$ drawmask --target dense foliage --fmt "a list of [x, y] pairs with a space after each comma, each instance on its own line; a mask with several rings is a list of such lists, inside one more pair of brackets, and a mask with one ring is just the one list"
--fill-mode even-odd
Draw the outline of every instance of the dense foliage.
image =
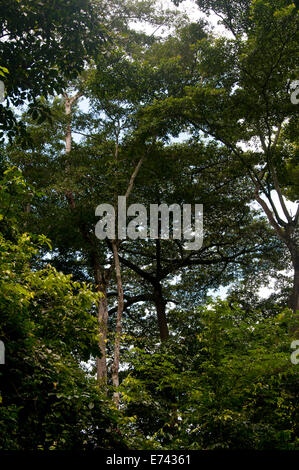
[[[291, 100], [292, 84], [298, 77], [298, 7], [288, 0], [193, 1], [202, 16], [197, 21], [174, 9], [162, 10], [155, 1], [86, 0], [54, 1], [0, 0], [0, 78], [5, 84], [5, 100], [0, 105], [0, 339], [5, 348], [5, 363], [0, 365], [0, 450], [182, 449], [207, 450], [223, 449], [298, 450], [298, 362], [290, 344], [298, 338], [299, 309], [298, 108]], [[128, 204], [192, 204], [204, 204], [204, 234], [202, 247], [188, 250], [183, 239], [162, 237], [160, 220], [157, 238], [142, 237], [100, 240], [95, 233], [97, 205], [107, 202], [117, 208], [118, 196], [126, 195]], [[221, 35], [209, 27], [209, 15], [219, 18], [226, 33]]]

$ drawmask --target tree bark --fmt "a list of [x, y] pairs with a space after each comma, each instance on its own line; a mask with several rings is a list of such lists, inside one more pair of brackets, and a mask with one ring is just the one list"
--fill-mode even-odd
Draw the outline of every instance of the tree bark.
[[[119, 407], [119, 392], [117, 389], [119, 386], [119, 374], [120, 352], [122, 325], [122, 318], [124, 307], [124, 295], [122, 283], [120, 261], [118, 252], [120, 241], [118, 240], [112, 240], [112, 248], [117, 284], [118, 299], [117, 312], [117, 317], [114, 348], [114, 355], [112, 369], [111, 373], [112, 383], [115, 389], [113, 395], [114, 402], [117, 408]], [[140, 159], [131, 176], [125, 197], [128, 198], [133, 188], [136, 177], [145, 158], [144, 154]], [[115, 160], [118, 161], [118, 155], [119, 145], [118, 141], [119, 135], [119, 128], [118, 126], [116, 136], [116, 141]], [[116, 188], [118, 185], [116, 179]]]
[[157, 315], [158, 325], [160, 336], [161, 341], [166, 341], [169, 337], [169, 333], [166, 314], [166, 303], [167, 303], [163, 297], [162, 289], [160, 284], [159, 284], [155, 286], [154, 291], [154, 301], [156, 309]]
[[116, 275], [118, 296], [117, 317], [115, 338], [114, 349], [114, 359], [112, 367], [112, 383], [115, 388], [113, 396], [113, 399], [116, 406], [119, 407], [119, 392], [117, 389], [119, 386], [119, 373], [120, 351], [121, 338], [122, 328], [122, 318], [124, 306], [124, 296], [122, 283], [120, 263], [118, 253], [118, 243], [115, 239], [112, 242], [115, 269]]
[[109, 275], [105, 276], [103, 273], [99, 264], [97, 254], [94, 252], [92, 252], [92, 263], [94, 271], [94, 276], [96, 289], [101, 295], [97, 308], [97, 315], [99, 327], [99, 339], [98, 343], [101, 353], [101, 357], [96, 358], [97, 374], [97, 380], [100, 388], [105, 389], [107, 382], [108, 371], [107, 370], [107, 358], [106, 358], [108, 323], [108, 312], [107, 291], [110, 277]]
[[[287, 304], [292, 310], [295, 315], [299, 309], [299, 256], [298, 237], [296, 241], [296, 232], [299, 215], [299, 207], [296, 215], [293, 219], [289, 214], [285, 205], [285, 204], [282, 205], [288, 222], [281, 221], [280, 217], [275, 216], [269, 208], [266, 203], [259, 195], [260, 184], [256, 183], [255, 193], [255, 197], [257, 201], [263, 209], [271, 225], [274, 229], [278, 236], [287, 247], [290, 253], [294, 272], [292, 293]], [[268, 196], [268, 200], [272, 200], [270, 196]], [[277, 194], [279, 188], [277, 183]], [[282, 195], [281, 198], [283, 201]]]
[[[102, 272], [101, 268], [99, 264], [96, 249], [90, 236], [84, 225], [80, 225], [79, 228], [84, 238], [90, 246], [91, 259], [94, 272], [96, 291], [102, 294], [97, 307], [97, 315], [99, 326], [99, 348], [101, 352], [101, 358], [96, 358], [97, 380], [100, 388], [105, 388], [107, 383], [107, 370], [106, 349], [107, 337], [108, 315], [107, 290], [109, 281], [109, 276], [105, 276]], [[72, 149], [72, 137], [71, 118], [72, 106], [83, 94], [79, 93], [72, 97], [64, 95], [65, 101], [65, 114], [67, 119], [67, 123], [65, 139], [65, 143], [66, 165], [65, 170], [66, 174], [69, 174], [71, 168], [69, 159], [69, 155]], [[76, 204], [72, 190], [66, 189], [65, 194], [71, 211], [76, 209]]]
[[104, 388], [107, 383], [107, 368], [106, 353], [107, 331], [108, 315], [107, 294], [107, 289], [102, 287], [97, 290], [104, 296], [100, 300], [98, 306], [98, 312], [99, 334], [99, 348], [101, 352], [101, 358], [97, 357], [96, 361], [97, 367], [97, 380], [100, 388]]
[[293, 310], [294, 314], [299, 314], [299, 249], [294, 249], [293, 253], [291, 253], [292, 257], [292, 262], [294, 271], [293, 284], [293, 290], [289, 300], [289, 307]]
[[293, 299], [293, 307], [294, 313], [299, 313], [299, 260], [297, 260], [296, 267], [294, 271], [294, 280]]

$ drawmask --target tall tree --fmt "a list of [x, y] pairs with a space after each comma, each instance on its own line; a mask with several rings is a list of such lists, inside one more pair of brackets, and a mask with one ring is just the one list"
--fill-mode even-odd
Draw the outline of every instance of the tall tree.
[[[231, 3], [225, 1], [197, 2], [204, 11], [211, 9], [218, 14], [233, 35], [233, 39], [212, 37], [198, 41], [193, 48], [194, 66], [193, 83], [188, 84], [180, 94], [169, 96], [164, 92], [164, 96], [152, 106], [148, 108], [148, 122], [152, 122], [152, 132], [165, 134], [167, 128], [169, 132], [176, 133], [179, 126], [186, 127], [195, 135], [203, 135], [213, 139], [220, 145], [229, 150], [234, 158], [235, 171], [248, 174], [252, 183], [252, 194], [263, 210], [272, 228], [288, 250], [294, 271], [293, 290], [289, 300], [289, 305], [295, 313], [299, 307], [298, 240], [299, 206], [293, 215], [286, 201], [287, 196], [295, 202], [298, 198], [297, 183], [292, 175], [298, 164], [296, 130], [298, 125], [298, 107], [292, 104], [290, 97], [290, 81], [296, 77], [298, 53], [298, 12], [292, 2], [277, 0], [270, 2], [260, 0], [252, 3], [244, 0]], [[181, 81], [179, 73], [176, 80], [173, 75], [169, 84]], [[290, 127], [292, 138], [288, 138]]]

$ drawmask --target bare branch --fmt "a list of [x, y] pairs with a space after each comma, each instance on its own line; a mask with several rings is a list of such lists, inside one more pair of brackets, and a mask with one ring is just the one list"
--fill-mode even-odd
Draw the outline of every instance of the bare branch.
[[273, 214], [269, 208], [264, 200], [260, 197], [259, 193], [259, 189], [260, 188], [256, 187], [255, 192], [255, 197], [257, 201], [263, 209], [270, 223], [277, 233], [283, 242], [286, 243], [286, 239], [285, 234], [283, 230], [279, 225], [274, 218]]

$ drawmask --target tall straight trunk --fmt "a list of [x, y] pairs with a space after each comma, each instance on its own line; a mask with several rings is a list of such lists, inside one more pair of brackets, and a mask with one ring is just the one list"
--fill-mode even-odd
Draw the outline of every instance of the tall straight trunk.
[[294, 249], [292, 255], [292, 262], [294, 271], [293, 284], [293, 289], [292, 293], [290, 297], [289, 303], [290, 309], [291, 307], [295, 315], [297, 312], [299, 315], [299, 249]]
[[108, 316], [107, 293], [106, 288], [104, 289], [102, 288], [97, 290], [103, 294], [103, 297], [99, 300], [98, 309], [98, 313], [99, 335], [99, 348], [101, 353], [101, 357], [97, 357], [96, 361], [97, 369], [97, 380], [100, 388], [104, 388], [107, 383], [107, 364], [106, 353], [107, 331]]
[[[112, 240], [112, 247], [115, 271], [117, 283], [118, 300], [117, 311], [117, 316], [114, 349], [114, 356], [111, 374], [112, 382], [115, 389], [113, 396], [114, 403], [119, 407], [119, 392], [117, 389], [119, 386], [119, 372], [120, 354], [120, 350], [122, 327], [122, 318], [124, 307], [124, 296], [122, 282], [120, 262], [118, 251], [120, 244], [120, 240]], [[144, 154], [138, 162], [131, 176], [125, 196], [127, 198], [129, 197], [134, 185], [135, 180], [142, 164], [145, 158]], [[115, 160], [118, 161], [119, 141], [118, 143], [119, 135], [119, 126], [117, 126], [116, 139]], [[116, 189], [118, 185], [118, 174], [116, 171]]]
[[97, 308], [97, 315], [99, 327], [99, 348], [101, 353], [101, 357], [96, 358], [97, 374], [97, 380], [100, 388], [105, 388], [107, 381], [107, 366], [106, 349], [108, 325], [108, 312], [107, 291], [109, 280], [110, 278], [106, 279], [101, 270], [98, 260], [97, 254], [94, 251], [92, 254], [92, 261], [94, 272], [95, 283], [96, 289], [101, 295]]
[[160, 336], [161, 341], [166, 341], [169, 337], [169, 333], [166, 314], [166, 302], [164, 298], [163, 297], [162, 289], [160, 284], [158, 284], [154, 289], [154, 301], [156, 309], [158, 325]]
[[[108, 277], [103, 276], [98, 260], [98, 257], [93, 243], [88, 232], [82, 223], [79, 228], [84, 238], [90, 246], [91, 257], [93, 267], [96, 290], [102, 294], [97, 307], [97, 315], [99, 326], [99, 348], [102, 356], [96, 359], [97, 375], [97, 380], [100, 388], [105, 388], [107, 381], [107, 369], [106, 348], [107, 338], [108, 316], [107, 290], [109, 281]], [[65, 140], [66, 165], [65, 170], [66, 174], [70, 174], [71, 167], [69, 157], [72, 147], [72, 137], [71, 118], [72, 106], [80, 97], [82, 93], [79, 93], [73, 97], [68, 97], [65, 93], [65, 114], [67, 118], [67, 122]], [[72, 190], [66, 189], [65, 194], [71, 211], [76, 209], [76, 204]]]
[[294, 277], [293, 296], [293, 307], [294, 313], [295, 313], [299, 314], [299, 263], [297, 263], [297, 265], [294, 271]]
[[119, 392], [117, 389], [119, 386], [119, 373], [120, 351], [121, 338], [122, 328], [122, 318], [124, 306], [124, 296], [122, 283], [120, 263], [118, 253], [118, 243], [115, 239], [112, 242], [115, 270], [116, 275], [118, 296], [117, 317], [115, 337], [114, 350], [114, 359], [112, 367], [112, 383], [115, 388], [113, 399], [117, 407], [119, 407]]
[[[154, 301], [156, 309], [157, 314], [157, 318], [160, 336], [161, 341], [166, 341], [169, 336], [166, 314], [166, 302], [163, 297], [162, 288], [159, 279], [161, 272], [161, 245], [160, 238], [156, 239], [156, 265], [157, 263], [156, 270], [156, 280], [153, 285], [154, 289]], [[161, 220], [159, 222], [159, 238], [161, 236]]]

